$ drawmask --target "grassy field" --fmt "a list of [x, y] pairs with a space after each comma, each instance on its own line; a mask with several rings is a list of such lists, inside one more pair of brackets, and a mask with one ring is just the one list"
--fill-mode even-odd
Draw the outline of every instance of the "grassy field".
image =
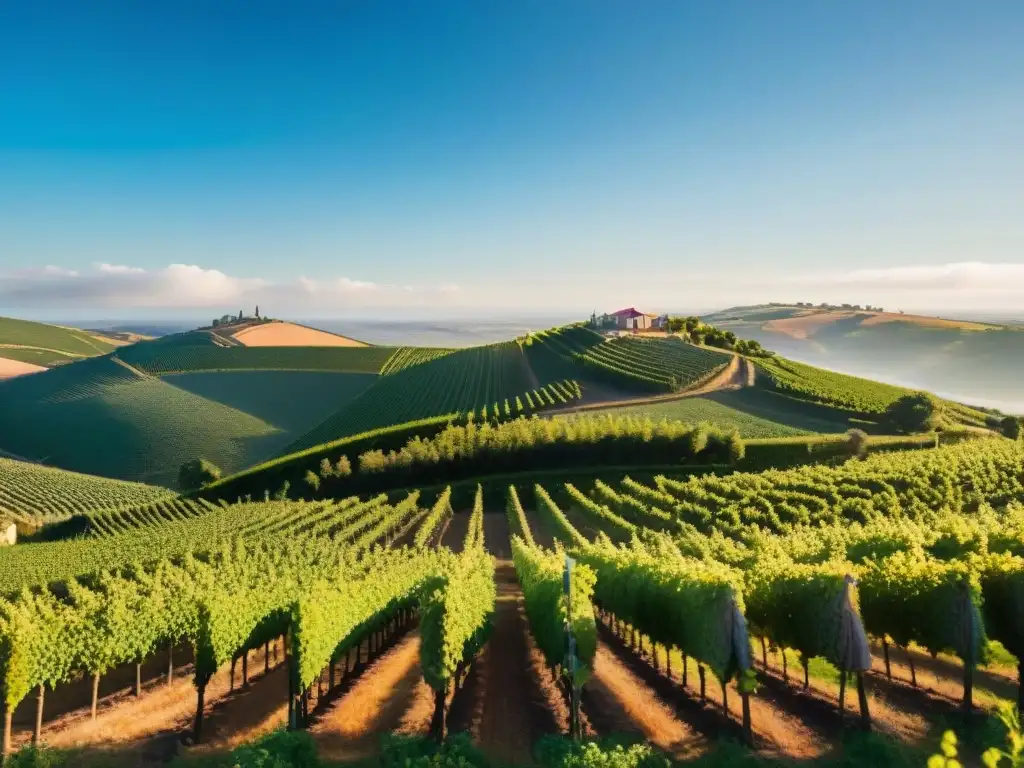
[[164, 381], [193, 394], [251, 415], [296, 438], [360, 395], [379, 378], [374, 374], [296, 371], [232, 371], [172, 374], [162, 377]]
[[79, 358], [55, 351], [28, 347], [0, 347], [0, 357], [46, 367], [57, 365], [73, 361]]
[[330, 371], [377, 374], [396, 350], [384, 347], [248, 347], [243, 346], [223, 347], [212, 345], [192, 346], [176, 343], [152, 343], [148, 342], [121, 349], [117, 356], [138, 369], [151, 374], [178, 373], [202, 371], [254, 370]]
[[72, 359], [100, 355], [115, 349], [114, 345], [98, 339], [85, 331], [12, 318], [0, 318], [0, 357], [46, 366], [62, 363]]
[[179, 464], [198, 457], [208, 458], [228, 472], [240, 469], [274, 451], [288, 440], [289, 434], [252, 415], [192, 393], [155, 378], [138, 376], [109, 358], [95, 358], [0, 384], [0, 450], [67, 469], [93, 474], [174, 486]]

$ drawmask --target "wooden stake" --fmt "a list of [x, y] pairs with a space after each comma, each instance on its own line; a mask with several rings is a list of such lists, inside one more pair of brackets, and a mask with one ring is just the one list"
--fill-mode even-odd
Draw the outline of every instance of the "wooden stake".
[[840, 724], [842, 726], [845, 716], [845, 701], [847, 677], [847, 672], [843, 669], [840, 674], [839, 704]]
[[804, 688], [805, 690], [809, 689], [809, 661], [806, 657], [802, 657], [801, 662], [803, 667], [804, 675]]
[[264, 649], [265, 658], [264, 673], [265, 675], [269, 674], [270, 668], [270, 642], [266, 641]]
[[35, 725], [32, 738], [32, 746], [38, 746], [41, 739], [41, 735], [43, 718], [45, 687], [42, 683], [38, 686]]
[[914, 688], [918, 687], [916, 675], [916, 670], [914, 662], [912, 657], [908, 657], [908, 661], [911, 675], [911, 683]]
[[135, 667], [135, 678], [134, 695], [136, 699], [141, 698], [141, 662], [136, 662]]
[[779, 650], [782, 658], [782, 666], [783, 680], [788, 683], [788, 675], [787, 660], [784, 648]]
[[767, 645], [766, 640], [763, 636], [760, 639], [762, 651], [762, 660], [764, 669], [767, 670], [768, 669], [767, 654]]
[[235, 687], [235, 676], [237, 660], [237, 657], [233, 657], [232, 659], [230, 671], [230, 691], [233, 691]]
[[671, 662], [674, 646], [666, 646], [666, 672], [667, 676], [670, 681], [673, 679], [672, 666]]
[[887, 639], [883, 638], [882, 642], [883, 656], [887, 679], [891, 680], [892, 679], [889, 649], [889, 645]]
[[100, 674], [96, 672], [93, 676], [91, 712], [91, 718], [94, 722], [97, 716], [98, 698], [98, 691], [100, 679]]
[[970, 715], [973, 708], [973, 673], [974, 669], [973, 664], [964, 662], [964, 685], [963, 708], [966, 715]]
[[869, 710], [868, 703], [864, 681], [864, 676], [863, 672], [857, 671], [857, 677], [858, 699], [861, 712], [861, 724], [863, 729], [867, 731], [871, 731], [871, 718]]
[[0, 748], [0, 758], [4, 758], [11, 753], [12, 739], [12, 728], [13, 710], [8, 708], [5, 702], [1, 705], [3, 709], [4, 720], [2, 744]]
[[728, 686], [723, 683], [722, 686], [722, 699], [723, 715], [727, 718], [729, 717], [728, 700]]
[[742, 710], [742, 724], [745, 740], [749, 746], [753, 746], [753, 740], [750, 702], [749, 693], [741, 692]]
[[682, 687], [686, 690], [688, 683], [688, 658], [685, 652], [682, 655], [682, 663], [683, 667], [682, 672]]
[[706, 701], [706, 676], [703, 664], [698, 664], [698, 670], [700, 685], [700, 697], [702, 702]]
[[249, 688], [248, 671], [248, 650], [243, 652], [242, 661], [243, 688]]
[[204, 708], [204, 703], [206, 683], [205, 682], [197, 686], [197, 706], [193, 733], [194, 743], [197, 744], [201, 743]]

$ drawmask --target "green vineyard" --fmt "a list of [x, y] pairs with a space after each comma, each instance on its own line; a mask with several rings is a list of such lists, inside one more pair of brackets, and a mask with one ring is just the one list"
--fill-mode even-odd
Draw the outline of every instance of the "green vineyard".
[[172, 498], [174, 494], [163, 488], [80, 474], [0, 457], [0, 515], [7, 516], [18, 522], [36, 525], [60, 521], [75, 516], [89, 515], [104, 510], [114, 512], [136, 508], [144, 504]]
[[288, 447], [286, 451], [291, 452], [377, 428], [431, 417], [483, 411], [497, 403], [503, 410], [506, 400], [513, 404], [516, 397], [522, 397], [533, 390], [528, 364], [519, 345], [513, 342], [460, 350], [414, 366], [405, 368], [383, 378], [361, 396]]
[[606, 340], [600, 334], [579, 326], [568, 326], [532, 335], [529, 341], [543, 350], [533, 353], [544, 365], [551, 366], [550, 356], [553, 354], [582, 366], [590, 376], [614, 385], [658, 391], [672, 392], [701, 384], [720, 372], [727, 366], [731, 356], [719, 351], [690, 345], [675, 337], [663, 338], [619, 337]]

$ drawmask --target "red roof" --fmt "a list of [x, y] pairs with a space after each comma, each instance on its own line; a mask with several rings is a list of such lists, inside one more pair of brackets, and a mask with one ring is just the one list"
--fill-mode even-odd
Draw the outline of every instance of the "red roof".
[[611, 314], [611, 316], [616, 317], [624, 316], [627, 317], [634, 317], [643, 316], [644, 313], [640, 312], [633, 307], [620, 310]]

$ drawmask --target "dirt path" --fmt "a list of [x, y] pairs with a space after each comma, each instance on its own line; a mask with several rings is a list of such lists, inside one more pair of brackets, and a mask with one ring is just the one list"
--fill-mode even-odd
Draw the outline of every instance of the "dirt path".
[[540, 651], [533, 646], [528, 634], [528, 624], [524, 613], [522, 593], [511, 560], [502, 560], [497, 564], [496, 577], [498, 592], [493, 631], [487, 645], [469, 673], [468, 679], [453, 701], [449, 722], [451, 731], [468, 730], [476, 743], [488, 756], [502, 764], [527, 764], [532, 762], [532, 747], [542, 735], [566, 732], [569, 715], [559, 693], [552, 684]]
[[366, 759], [379, 751], [380, 737], [386, 733], [426, 734], [428, 730], [433, 708], [433, 693], [423, 680], [419, 665], [420, 636], [415, 632], [408, 635], [370, 665], [349, 688], [317, 715], [310, 731], [318, 745], [321, 757], [331, 760], [353, 761]]
[[696, 397], [719, 391], [730, 391], [754, 385], [754, 366], [750, 361], [734, 354], [724, 370], [708, 381], [694, 388], [676, 393], [643, 397], [631, 397], [627, 395], [591, 403], [559, 409], [551, 409], [545, 412], [546, 417], [639, 405], [644, 405]]
[[[196, 691], [192, 681], [192, 665], [175, 669], [175, 678], [169, 686], [159, 678], [151, 680], [144, 686], [142, 698], [136, 700], [127, 688], [101, 700], [97, 718], [93, 722], [87, 707], [77, 709], [44, 724], [43, 741], [50, 746], [62, 748], [98, 746], [125, 748], [125, 764], [130, 766], [133, 755], [146, 764], [167, 759], [178, 751], [180, 740], [190, 729], [195, 714]], [[285, 693], [277, 696], [273, 688], [279, 678], [286, 681], [282, 655], [276, 668], [264, 679], [264, 658], [262, 650], [250, 653], [250, 690], [230, 692], [230, 665], [226, 665], [212, 677], [206, 691], [207, 711], [221, 733], [227, 735], [237, 725], [255, 720], [260, 713], [252, 708], [255, 702], [262, 709], [277, 702], [286, 703]], [[31, 729], [23, 728], [15, 732], [14, 745], [19, 746], [30, 741]], [[241, 663], [236, 671], [235, 683], [241, 686]], [[245, 705], [234, 703], [237, 698], [249, 699]]]
[[[727, 736], [737, 740], [742, 739], [742, 700], [734, 683], [728, 684], [728, 717], [722, 709], [722, 685], [712, 674], [706, 673], [705, 702], [701, 701], [697, 664], [692, 659], [688, 661], [687, 686], [682, 685], [682, 655], [675, 651], [672, 658], [673, 670], [671, 676], [666, 672], [664, 648], [659, 651], [660, 671], [655, 669], [649, 647], [643, 655], [628, 647], [605, 626], [601, 624], [601, 636], [606, 645], [634, 675], [663, 701], [672, 705], [681, 718], [709, 740]], [[838, 728], [831, 729], [818, 718], [807, 718], [789, 709], [788, 702], [782, 701], [770, 690], [762, 689], [750, 698], [752, 728], [757, 751], [766, 756], [805, 760], [820, 758], [830, 749], [832, 739], [838, 734]]]
[[448, 524], [440, 539], [440, 545], [448, 548], [457, 554], [463, 551], [465, 539], [469, 529], [470, 512], [458, 512], [448, 517]]
[[485, 547], [490, 554], [499, 559], [506, 559], [511, 558], [511, 548], [508, 521], [504, 511], [485, 511], [483, 523]]
[[691, 758], [704, 751], [708, 743], [705, 737], [677, 718], [672, 710], [601, 641], [597, 649], [592, 678], [587, 682], [581, 706], [594, 728], [601, 734], [624, 733], [636, 734], [679, 759]]

